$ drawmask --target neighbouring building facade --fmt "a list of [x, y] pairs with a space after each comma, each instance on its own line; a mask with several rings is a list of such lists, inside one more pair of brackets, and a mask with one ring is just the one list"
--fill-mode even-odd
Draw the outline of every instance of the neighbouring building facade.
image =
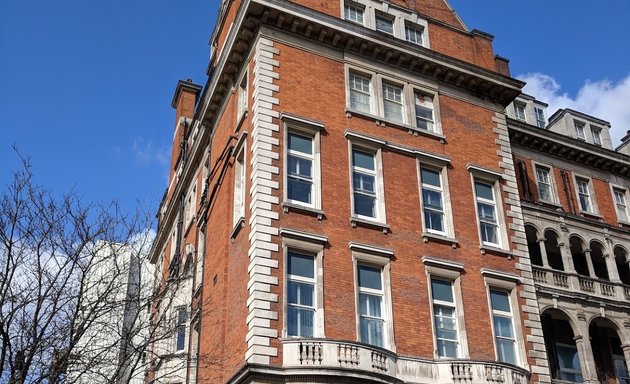
[[[594, 146], [597, 130], [601, 147], [609, 145], [608, 123], [567, 109], [546, 119], [546, 104], [521, 93], [524, 83], [510, 77], [507, 60], [493, 54], [491, 35], [467, 28], [445, 0], [401, 1], [358, 0], [322, 1], [251, 0], [223, 1], [211, 40], [212, 50], [205, 87], [180, 80], [172, 104], [176, 111], [170, 181], [158, 214], [158, 233], [149, 258], [156, 264], [156, 290], [160, 294], [153, 307], [155, 327], [171, 326], [176, 331], [153, 346], [146, 381], [157, 383], [514, 383], [597, 380], [600, 372], [621, 381], [628, 358], [627, 297], [626, 229], [615, 214], [614, 191], [628, 191], [628, 156]], [[550, 172], [570, 173], [574, 195], [553, 195], [552, 205], [539, 204], [533, 170], [538, 163]], [[566, 138], [574, 119], [582, 120], [589, 143]], [[550, 153], [553, 140], [582, 152], [565, 161], [562, 153]], [[577, 207], [584, 198], [583, 180], [591, 187], [584, 213]], [[603, 179], [612, 182], [611, 175], [619, 175], [604, 199]], [[573, 252], [583, 254], [584, 264], [567, 262]], [[616, 260], [626, 267], [626, 274], [611, 272]], [[611, 351], [604, 359], [593, 346]], [[565, 277], [566, 285], [557, 286], [556, 275]], [[566, 269], [558, 268], [556, 249]], [[595, 152], [603, 161], [587, 160]], [[548, 253], [543, 246], [548, 243], [556, 247]]]

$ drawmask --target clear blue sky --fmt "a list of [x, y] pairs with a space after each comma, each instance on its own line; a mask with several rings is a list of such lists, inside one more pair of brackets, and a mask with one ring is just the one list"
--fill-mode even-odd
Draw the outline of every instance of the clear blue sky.
[[[87, 199], [105, 201], [117, 199], [128, 209], [138, 200], [154, 210], [166, 186], [174, 117], [170, 103], [177, 79], [189, 77], [203, 85], [209, 50], [208, 43], [218, 8], [218, 1], [182, 0], [90, 0], [3, 0], [0, 6], [0, 184], [3, 188], [19, 163], [11, 147], [15, 143], [22, 153], [31, 157], [37, 181], [61, 192], [74, 187]], [[575, 95], [586, 79], [618, 81], [630, 74], [630, 37], [627, 27], [630, 5], [629, 0], [609, 0], [594, 7], [592, 2], [571, 0], [542, 1], [472, 0], [452, 0], [452, 4], [470, 28], [476, 28], [495, 35], [495, 52], [511, 59], [512, 75], [530, 72], [542, 72], [555, 78], [570, 95]]]

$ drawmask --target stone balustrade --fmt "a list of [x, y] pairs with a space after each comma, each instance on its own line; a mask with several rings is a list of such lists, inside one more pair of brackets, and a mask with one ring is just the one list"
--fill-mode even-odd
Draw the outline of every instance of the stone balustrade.
[[435, 384], [468, 383], [491, 384], [525, 384], [529, 382], [530, 373], [526, 370], [509, 364], [465, 359], [449, 359], [437, 360], [400, 356], [388, 350], [356, 342], [326, 339], [283, 339], [282, 344], [283, 367], [290, 370], [295, 369], [313, 376], [337, 374], [350, 375], [357, 377], [372, 377], [376, 382], [391, 383], [428, 383]]
[[581, 292], [589, 295], [628, 303], [630, 299], [630, 286], [605, 280], [583, 276], [578, 274], [533, 266], [532, 270], [534, 280], [536, 284], [558, 288], [565, 290], [569, 293]]

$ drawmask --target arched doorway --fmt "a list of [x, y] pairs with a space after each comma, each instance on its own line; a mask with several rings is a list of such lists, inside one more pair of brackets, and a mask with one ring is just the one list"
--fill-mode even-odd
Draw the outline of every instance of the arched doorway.
[[596, 367], [598, 382], [606, 384], [630, 384], [630, 378], [621, 344], [621, 340], [618, 334], [616, 325], [609, 320], [605, 318], [598, 317], [593, 320], [589, 327], [589, 335]]
[[579, 356], [570, 319], [563, 312], [554, 309], [550, 309], [543, 312], [541, 316], [542, 328], [549, 361], [549, 366], [553, 379], [569, 382], [582, 382], [583, 380]]

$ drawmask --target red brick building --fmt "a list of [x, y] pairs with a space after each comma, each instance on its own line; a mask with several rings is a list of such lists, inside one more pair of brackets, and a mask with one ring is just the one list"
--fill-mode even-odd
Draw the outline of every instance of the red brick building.
[[173, 100], [176, 116], [170, 184], [160, 209], [158, 235], [150, 258], [161, 268], [161, 289], [176, 291], [175, 299], [155, 303], [155, 318], [173, 319], [175, 333], [154, 346], [147, 382], [257, 383], [261, 382], [462, 383], [508, 383], [547, 382], [551, 379], [536, 291], [540, 274], [532, 274], [526, 224], [517, 183], [518, 175], [510, 140], [521, 127], [506, 116], [505, 109], [520, 94], [523, 83], [510, 77], [506, 60], [493, 54], [491, 35], [467, 28], [445, 0], [405, 1], [313, 1], [257, 0], [223, 2], [211, 42], [214, 51], [208, 69], [208, 83], [203, 87], [180, 81]]

